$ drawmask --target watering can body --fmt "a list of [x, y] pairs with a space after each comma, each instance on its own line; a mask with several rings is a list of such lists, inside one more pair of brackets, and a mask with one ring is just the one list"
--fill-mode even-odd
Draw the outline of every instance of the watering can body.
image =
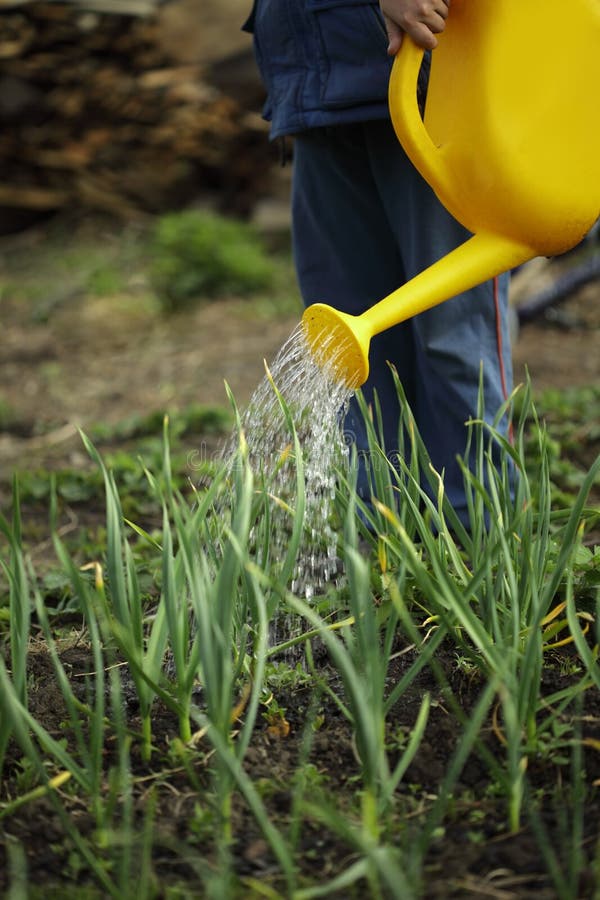
[[536, 256], [559, 254], [578, 244], [600, 215], [600, 120], [596, 114], [596, 93], [600, 85], [600, 0], [511, 0], [453, 0], [445, 29], [433, 53], [424, 121], [417, 106], [416, 85], [423, 52], [406, 36], [394, 63], [389, 88], [389, 107], [395, 131], [408, 156], [452, 215], [474, 235], [471, 239], [359, 316], [349, 316], [320, 303], [306, 309], [302, 322], [309, 342], [317, 356], [326, 335], [326, 354], [340, 378], [355, 388], [368, 377], [368, 353], [371, 336]]
[[453, 0], [446, 28], [434, 53], [424, 124], [415, 107], [413, 85], [417, 76], [420, 53], [412, 47], [398, 55], [390, 82], [390, 110], [397, 135], [411, 159], [455, 218], [473, 233], [487, 231], [509, 237], [534, 251], [534, 255], [553, 255], [566, 251], [581, 240], [600, 214], [600, 121], [597, 110], [600, 81], [600, 3], [596, 0], [544, 0]]

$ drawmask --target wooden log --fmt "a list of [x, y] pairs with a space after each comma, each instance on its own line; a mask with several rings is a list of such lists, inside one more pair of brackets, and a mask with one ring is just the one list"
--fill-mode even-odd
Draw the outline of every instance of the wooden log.
[[[176, 205], [205, 189], [224, 190], [225, 202], [249, 204], [253, 189], [262, 190], [267, 149], [266, 126], [259, 117], [263, 92], [247, 49], [219, 65], [204, 66], [198, 58], [186, 59], [174, 57], [162, 38], [163, 12], [172, 2], [160, 7], [161, 15], [132, 15], [131, 0], [115, 0], [119, 15], [108, 15], [109, 0], [32, 0], [8, 3], [0, 0], [0, 59], [4, 53], [0, 86], [0, 162], [5, 188], [0, 204], [36, 209], [53, 209], [68, 204], [109, 210], [127, 217], [136, 210], [154, 212]], [[195, 9], [197, 0], [172, 0], [179, 13]], [[158, 0], [142, 0], [141, 6], [158, 9]], [[210, 0], [213, 19], [217, 16], [220, 0]]]
[[0, 185], [0, 206], [40, 210], [60, 209], [68, 204], [71, 198], [69, 192], [41, 187], [14, 185]]

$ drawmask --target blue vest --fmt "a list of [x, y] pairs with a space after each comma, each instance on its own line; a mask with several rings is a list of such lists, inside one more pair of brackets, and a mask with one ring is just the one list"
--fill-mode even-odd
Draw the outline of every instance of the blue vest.
[[386, 51], [388, 40], [378, 3], [361, 0], [255, 0], [253, 10], [243, 29], [253, 32], [256, 58], [267, 92], [263, 115], [271, 124], [271, 138], [296, 133], [314, 127], [384, 118], [388, 116], [387, 91], [392, 61]]

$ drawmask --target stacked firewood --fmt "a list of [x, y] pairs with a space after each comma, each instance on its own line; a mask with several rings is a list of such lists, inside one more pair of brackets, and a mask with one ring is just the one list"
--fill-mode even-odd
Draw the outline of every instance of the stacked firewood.
[[159, 0], [0, 0], [0, 207], [46, 211], [69, 207], [95, 208], [126, 216], [172, 208], [205, 192], [220, 196], [221, 204], [240, 213], [249, 209], [261, 184], [269, 158], [265, 127], [256, 111], [260, 108], [260, 88], [256, 82], [254, 96], [221, 86], [211, 81], [211, 69], [200, 60], [182, 63], [167, 52], [160, 41]]

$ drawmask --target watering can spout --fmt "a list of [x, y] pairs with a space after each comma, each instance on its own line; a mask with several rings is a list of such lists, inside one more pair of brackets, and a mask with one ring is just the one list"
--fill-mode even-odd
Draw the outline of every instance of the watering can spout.
[[305, 310], [302, 321], [303, 330], [312, 354], [319, 364], [329, 366], [335, 378], [355, 390], [366, 381], [369, 373], [369, 351], [371, 338], [379, 333], [530, 259], [536, 254], [530, 248], [502, 236], [481, 232], [473, 237], [358, 316], [349, 315], [324, 304], [313, 304]]

